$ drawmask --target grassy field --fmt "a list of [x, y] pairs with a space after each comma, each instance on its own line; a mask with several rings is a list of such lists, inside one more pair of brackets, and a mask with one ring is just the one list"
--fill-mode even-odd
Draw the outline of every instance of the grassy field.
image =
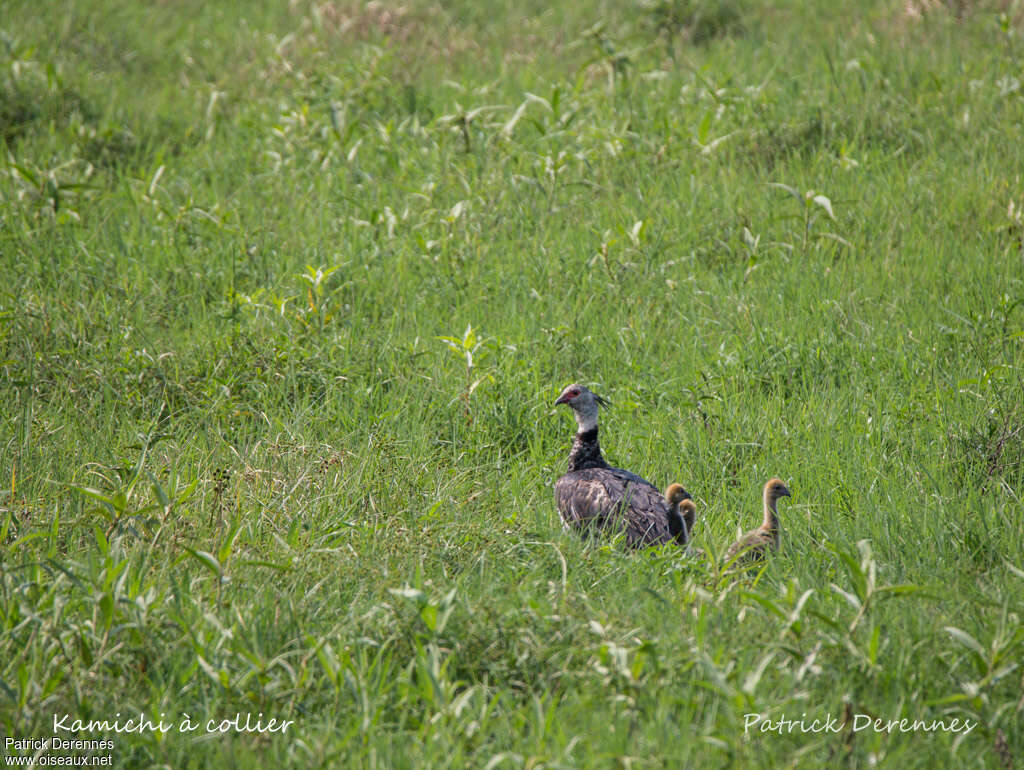
[[[619, 768], [740, 767], [1020, 767], [1024, 762], [1024, 378], [1024, 6], [1015, 2], [684, 0], [559, 3], [167, 2], [8, 0], [0, 24], [0, 537], [0, 736], [10, 757], [67, 755], [6, 739], [110, 739], [113, 767]], [[609, 398], [601, 435], [607, 458], [662, 485], [676, 479], [695, 494], [704, 559], [585, 543], [562, 531], [551, 493], [576, 426], [553, 399], [574, 380]], [[774, 474], [788, 482], [782, 552], [758, 575], [723, 576], [720, 557], [737, 532], [759, 523], [761, 484]], [[927, 723], [876, 729], [873, 718]]]

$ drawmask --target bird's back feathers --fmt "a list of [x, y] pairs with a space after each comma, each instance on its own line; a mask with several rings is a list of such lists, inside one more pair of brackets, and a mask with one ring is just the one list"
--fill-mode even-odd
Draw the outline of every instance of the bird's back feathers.
[[578, 531], [601, 530], [610, 533], [622, 532], [628, 545], [632, 547], [643, 547], [676, 541], [669, 527], [670, 508], [659, 490], [639, 475], [605, 465], [606, 466], [569, 471], [555, 483], [555, 495], [559, 511], [566, 526]]

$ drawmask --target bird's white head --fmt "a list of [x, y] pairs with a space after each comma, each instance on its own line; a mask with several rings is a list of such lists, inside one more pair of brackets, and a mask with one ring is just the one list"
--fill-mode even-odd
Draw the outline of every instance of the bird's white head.
[[556, 401], [554, 405], [566, 404], [573, 410], [581, 433], [597, 428], [599, 406], [607, 406], [607, 401], [594, 393], [584, 386], [579, 384], [573, 384], [566, 387]]

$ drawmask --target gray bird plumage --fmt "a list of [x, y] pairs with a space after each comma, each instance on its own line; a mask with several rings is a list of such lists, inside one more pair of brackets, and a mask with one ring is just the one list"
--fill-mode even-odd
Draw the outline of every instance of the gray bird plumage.
[[568, 471], [555, 483], [555, 497], [559, 512], [566, 527], [584, 534], [623, 535], [627, 546], [637, 548], [672, 542], [685, 545], [689, 535], [689, 528], [679, 512], [679, 500], [691, 498], [681, 487], [671, 505], [658, 489], [641, 477], [631, 472], [610, 466], [602, 456], [598, 440], [597, 414], [599, 405], [606, 402], [582, 385], [574, 384], [566, 387], [555, 403], [568, 405], [574, 412], [578, 425], [578, 430], [569, 456]]

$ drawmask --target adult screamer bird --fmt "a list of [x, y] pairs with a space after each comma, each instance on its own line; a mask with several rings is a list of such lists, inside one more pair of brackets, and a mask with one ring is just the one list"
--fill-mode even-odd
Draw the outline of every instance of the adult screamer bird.
[[744, 534], [741, 538], [731, 545], [726, 554], [726, 562], [735, 559], [741, 564], [749, 565], [763, 560], [768, 551], [777, 551], [780, 544], [780, 529], [776, 506], [779, 499], [784, 496], [791, 496], [789, 489], [779, 478], [772, 478], [763, 487], [763, 520], [761, 526]]
[[636, 548], [673, 542], [683, 546], [688, 541], [695, 511], [692, 505], [686, 506], [680, 515], [680, 505], [692, 497], [679, 485], [670, 486], [664, 497], [656, 487], [636, 474], [610, 466], [603, 458], [598, 441], [598, 407], [607, 403], [583, 385], [573, 384], [565, 388], [554, 404], [567, 404], [574, 412], [579, 427], [570, 452], [567, 473], [558, 479], [555, 485], [555, 496], [559, 512], [566, 527], [582, 532], [595, 531], [610, 535], [623, 534], [627, 545]]

